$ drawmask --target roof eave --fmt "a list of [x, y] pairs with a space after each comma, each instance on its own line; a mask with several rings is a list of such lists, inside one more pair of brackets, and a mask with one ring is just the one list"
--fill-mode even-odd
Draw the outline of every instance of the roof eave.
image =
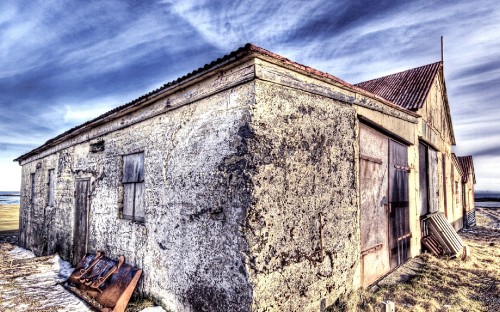
[[185, 88], [199, 81], [212, 76], [220, 69], [235, 64], [243, 62], [251, 58], [254, 53], [251, 48], [254, 45], [248, 44], [237, 50], [232, 52], [225, 57], [219, 59], [173, 81], [165, 84], [161, 87], [101, 115], [75, 127], [49, 140], [42, 145], [24, 154], [13, 160], [15, 162], [20, 162], [40, 153], [67, 140], [87, 131], [95, 127], [133, 112], [149, 104], [175, 92], [180, 89]]

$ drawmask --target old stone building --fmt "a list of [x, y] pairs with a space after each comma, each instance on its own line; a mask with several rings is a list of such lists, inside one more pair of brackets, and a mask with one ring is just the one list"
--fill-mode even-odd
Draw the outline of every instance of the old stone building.
[[354, 86], [333, 76], [296, 63], [266, 50], [249, 44], [181, 78], [62, 134], [15, 160], [22, 164], [21, 215], [20, 244], [38, 255], [56, 253], [75, 263], [88, 251], [103, 250], [112, 257], [124, 254], [128, 262], [145, 269], [139, 290], [173, 311], [318, 311], [331, 304], [341, 295], [368, 284], [421, 251], [419, 216], [434, 211], [443, 210], [453, 201], [453, 181], [449, 179], [453, 167], [451, 145], [455, 143], [442, 71], [442, 63], [432, 64], [415, 98], [397, 100], [369, 88], [366, 83]]

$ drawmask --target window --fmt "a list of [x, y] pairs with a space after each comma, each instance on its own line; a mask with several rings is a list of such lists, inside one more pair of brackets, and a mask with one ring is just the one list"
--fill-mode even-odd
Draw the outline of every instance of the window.
[[35, 200], [35, 173], [32, 173], [31, 176], [31, 203], [34, 204]]
[[134, 154], [123, 156], [123, 176], [122, 180], [123, 186], [123, 218], [137, 221], [144, 222], [145, 213], [144, 210], [144, 153], [138, 153]]
[[52, 169], [48, 171], [48, 176], [49, 180], [48, 187], [48, 206], [54, 207], [54, 198], [55, 180], [55, 173], [54, 169]]

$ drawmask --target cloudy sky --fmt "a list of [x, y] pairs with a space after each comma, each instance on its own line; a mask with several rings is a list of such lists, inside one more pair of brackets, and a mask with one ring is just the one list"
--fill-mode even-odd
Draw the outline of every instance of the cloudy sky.
[[272, 1], [266, 0], [232, 1], [39, 1], [1, 0], [0, 5], [0, 190], [18, 190], [20, 186], [20, 167], [12, 160], [68, 129], [158, 87], [250, 42], [301, 63], [332, 74], [349, 82], [354, 83], [430, 63], [440, 60], [440, 35], [445, 37], [445, 74], [457, 143], [455, 152], [460, 155], [474, 155], [478, 190], [500, 190], [500, 11], [497, 1], [447, 1], [357, 1], [353, 0], [337, 1]]

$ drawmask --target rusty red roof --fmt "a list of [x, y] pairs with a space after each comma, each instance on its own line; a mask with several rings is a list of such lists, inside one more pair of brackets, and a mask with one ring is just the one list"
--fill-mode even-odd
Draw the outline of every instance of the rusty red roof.
[[356, 86], [375, 94], [404, 108], [410, 110], [415, 111], [422, 107], [435, 77], [442, 65], [442, 61], [411, 69], [401, 72], [378, 78], [355, 84]]
[[476, 183], [474, 169], [473, 161], [472, 156], [460, 156], [462, 157], [457, 157], [457, 159], [461, 167], [463, 172], [462, 181], [465, 184], [468, 180], [469, 175], [472, 174], [473, 181], [474, 185]]

